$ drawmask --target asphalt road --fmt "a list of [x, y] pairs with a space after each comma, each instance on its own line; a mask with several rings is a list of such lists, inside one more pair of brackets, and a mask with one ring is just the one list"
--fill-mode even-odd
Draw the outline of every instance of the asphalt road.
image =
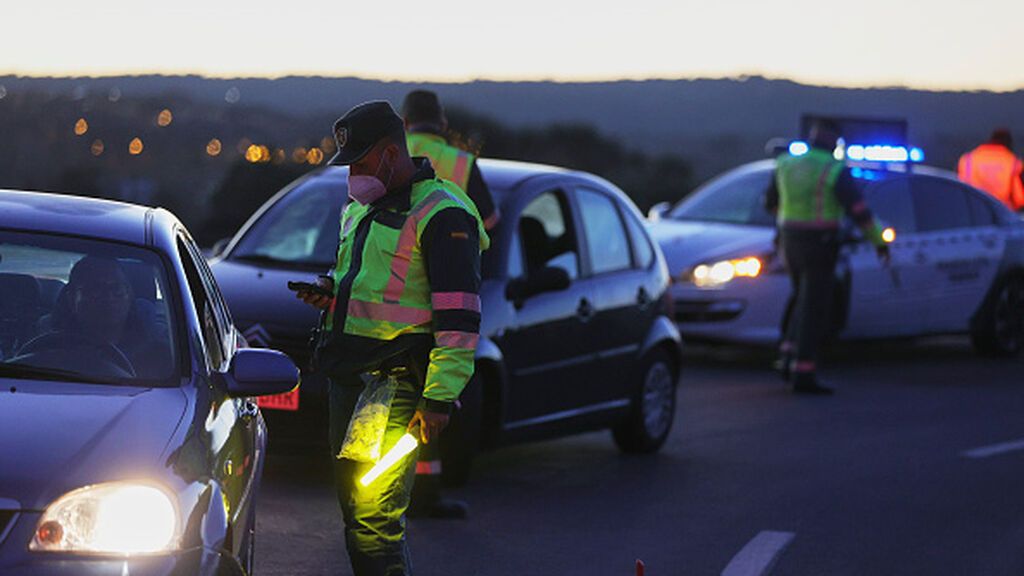
[[[947, 338], [925, 341], [843, 346], [830, 352], [823, 377], [838, 390], [834, 397], [793, 397], [765, 367], [771, 359], [765, 352], [739, 348], [691, 348], [687, 354], [674, 430], [663, 451], [644, 458], [619, 454], [607, 433], [592, 433], [554, 441], [501, 449], [482, 456], [471, 484], [450, 493], [471, 503], [471, 518], [465, 521], [413, 520], [408, 530], [416, 575], [633, 575], [635, 558], [645, 561], [647, 576], [678, 575], [1021, 575], [1024, 565], [1024, 361], [976, 358], [965, 339]], [[325, 459], [315, 452], [290, 452], [270, 454], [259, 504], [256, 563], [257, 575], [351, 574]]]

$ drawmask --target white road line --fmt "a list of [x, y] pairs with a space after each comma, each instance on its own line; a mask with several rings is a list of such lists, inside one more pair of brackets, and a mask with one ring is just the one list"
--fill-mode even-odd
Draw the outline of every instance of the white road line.
[[782, 552], [795, 537], [795, 533], [772, 531], [762, 531], [741, 549], [722, 572], [722, 576], [764, 576], [768, 574]]
[[985, 458], [1009, 452], [1024, 450], [1024, 439], [1018, 440], [1010, 441], [977, 448], [966, 451], [961, 454], [963, 457], [976, 459]]

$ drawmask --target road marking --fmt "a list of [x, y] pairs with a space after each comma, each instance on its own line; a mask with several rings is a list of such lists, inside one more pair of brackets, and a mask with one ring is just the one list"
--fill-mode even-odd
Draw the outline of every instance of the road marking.
[[963, 452], [962, 456], [975, 459], [985, 458], [1009, 452], [1024, 450], [1024, 439], [1000, 443], [973, 449]]
[[722, 572], [722, 576], [764, 576], [768, 574], [782, 552], [795, 537], [795, 533], [772, 531], [762, 531], [741, 549]]

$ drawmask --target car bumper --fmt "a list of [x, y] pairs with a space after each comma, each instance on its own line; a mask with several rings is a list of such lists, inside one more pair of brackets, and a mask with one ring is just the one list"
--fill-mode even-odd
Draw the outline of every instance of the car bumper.
[[225, 553], [207, 548], [195, 548], [168, 555], [123, 559], [80, 557], [69, 557], [62, 554], [47, 554], [27, 553], [12, 564], [0, 563], [0, 572], [6, 576], [149, 576], [203, 576], [244, 575], [244, 571], [236, 559]]
[[778, 341], [781, 322], [791, 289], [788, 277], [783, 274], [769, 274], [755, 278], [739, 278], [721, 287], [715, 288], [699, 288], [692, 284], [677, 282], [670, 288], [674, 319], [684, 339], [699, 341], [732, 342], [762, 345], [771, 345]]

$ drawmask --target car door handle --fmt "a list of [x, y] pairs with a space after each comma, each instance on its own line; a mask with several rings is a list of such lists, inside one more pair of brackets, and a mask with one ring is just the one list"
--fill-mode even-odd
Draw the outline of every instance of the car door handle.
[[649, 306], [652, 300], [650, 296], [645, 287], [641, 286], [638, 290], [637, 295], [637, 301], [638, 305], [641, 310], [646, 310]]
[[592, 304], [585, 298], [581, 299], [577, 309], [577, 317], [584, 323], [592, 319], [595, 313], [595, 310]]

